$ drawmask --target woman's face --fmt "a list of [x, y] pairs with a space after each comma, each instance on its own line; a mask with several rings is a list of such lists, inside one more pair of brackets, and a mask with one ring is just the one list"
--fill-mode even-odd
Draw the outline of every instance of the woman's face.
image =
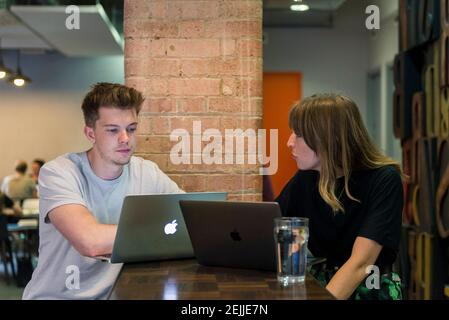
[[298, 137], [293, 131], [288, 140], [287, 145], [291, 152], [292, 156], [296, 163], [299, 169], [304, 170], [315, 170], [320, 171], [320, 161], [318, 157], [314, 151], [308, 146], [302, 137]]

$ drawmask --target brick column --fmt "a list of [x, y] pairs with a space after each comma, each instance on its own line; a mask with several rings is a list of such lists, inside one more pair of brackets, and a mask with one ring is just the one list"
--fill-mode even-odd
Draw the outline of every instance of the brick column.
[[[223, 152], [225, 137], [225, 129], [259, 129], [262, 124], [262, 0], [125, 0], [125, 82], [145, 93], [146, 99], [139, 121], [137, 155], [154, 161], [186, 191], [228, 191], [230, 199], [245, 200], [261, 200], [262, 182], [258, 164], [248, 164], [247, 156], [244, 164], [236, 164], [235, 157], [233, 164], [225, 164], [224, 154], [222, 164], [193, 163], [194, 155], [190, 157], [190, 164], [175, 165], [170, 159], [170, 149], [179, 142], [169, 140], [174, 129], [186, 129], [190, 134], [190, 147], [193, 154], [193, 121], [201, 121], [201, 131], [211, 128], [219, 130], [223, 136]], [[202, 147], [209, 143], [202, 141]]]

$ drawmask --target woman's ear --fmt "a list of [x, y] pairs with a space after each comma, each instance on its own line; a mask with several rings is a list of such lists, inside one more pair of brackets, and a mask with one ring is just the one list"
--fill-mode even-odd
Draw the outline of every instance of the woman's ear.
[[86, 126], [84, 128], [84, 133], [85, 135], [92, 144], [96, 143], [95, 142], [95, 133], [93, 128]]

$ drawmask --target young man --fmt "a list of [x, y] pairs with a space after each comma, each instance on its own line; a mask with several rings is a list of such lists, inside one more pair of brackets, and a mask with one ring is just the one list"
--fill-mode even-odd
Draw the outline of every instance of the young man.
[[[85, 122], [84, 133], [93, 146], [86, 152], [65, 154], [42, 166], [39, 177], [40, 199], [40, 243], [38, 265], [23, 294], [23, 299], [106, 299], [123, 265], [102, 262], [92, 257], [111, 253], [124, 197], [129, 194], [176, 193], [184, 192], [158, 168], [153, 162], [132, 156], [136, 143], [137, 117], [144, 99], [139, 91], [119, 84], [99, 83], [86, 95], [82, 106]], [[73, 279], [79, 275], [79, 284]]]

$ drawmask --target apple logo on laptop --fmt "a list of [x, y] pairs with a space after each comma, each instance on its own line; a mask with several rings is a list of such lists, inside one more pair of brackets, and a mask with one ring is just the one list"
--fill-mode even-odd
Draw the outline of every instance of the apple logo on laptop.
[[232, 240], [237, 241], [241, 241], [242, 239], [239, 233], [235, 228], [234, 231], [231, 232], [230, 235], [232, 239]]
[[165, 234], [167, 234], [167, 235], [176, 233], [177, 229], [176, 228], [178, 224], [176, 223], [176, 219], [171, 222], [165, 225], [164, 230]]

